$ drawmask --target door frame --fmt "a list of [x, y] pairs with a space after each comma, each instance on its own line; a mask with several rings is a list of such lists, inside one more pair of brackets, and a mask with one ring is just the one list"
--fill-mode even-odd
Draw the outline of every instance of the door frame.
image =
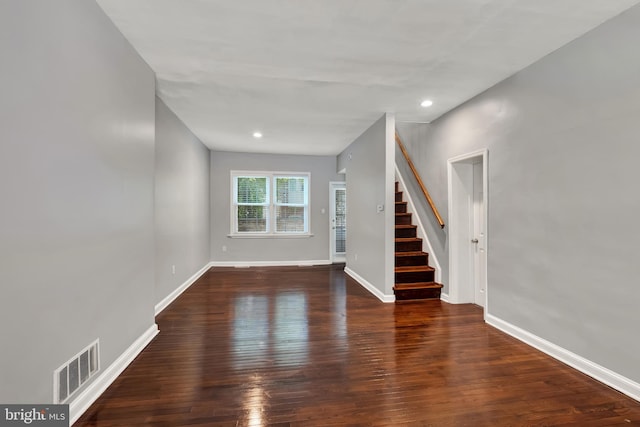
[[484, 168], [481, 161], [477, 161], [472, 164], [473, 182], [473, 198], [472, 202], [473, 216], [473, 223], [472, 227], [473, 239], [478, 241], [472, 247], [474, 266], [473, 272], [474, 288], [474, 302], [484, 308], [486, 301], [486, 276], [484, 272], [486, 268], [486, 245], [485, 224], [482, 220], [484, 217], [484, 195], [483, 184], [484, 182], [482, 174]]
[[[329, 220], [328, 218], [329, 225], [329, 229], [330, 251], [329, 258], [332, 263], [341, 262], [346, 262], [346, 251], [344, 255], [336, 255], [335, 250], [335, 231], [333, 227], [333, 219], [335, 215], [335, 200], [334, 195], [335, 189], [340, 188], [344, 188], [346, 197], [346, 181], [329, 181]], [[345, 238], [346, 240], [346, 233]]]
[[483, 149], [450, 158], [447, 162], [448, 190], [448, 197], [449, 283], [449, 298], [451, 303], [475, 303], [475, 284], [473, 279], [474, 267], [473, 247], [471, 243], [473, 226], [473, 163], [482, 163], [483, 189], [483, 223], [485, 234], [484, 281], [486, 285], [485, 292], [484, 310], [485, 316], [488, 311], [488, 304], [489, 284], [487, 278], [487, 269], [489, 233], [488, 224], [488, 149]]

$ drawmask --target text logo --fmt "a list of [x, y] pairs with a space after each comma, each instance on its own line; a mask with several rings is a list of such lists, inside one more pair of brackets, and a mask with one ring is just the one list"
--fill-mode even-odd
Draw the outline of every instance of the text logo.
[[0, 405], [0, 427], [11, 426], [28, 426], [51, 427], [69, 427], [69, 405], [30, 405], [12, 404], [10, 405]]

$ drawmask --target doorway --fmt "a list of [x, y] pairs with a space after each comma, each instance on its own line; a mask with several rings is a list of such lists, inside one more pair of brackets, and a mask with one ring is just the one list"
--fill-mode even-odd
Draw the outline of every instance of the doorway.
[[331, 250], [330, 258], [332, 263], [346, 262], [346, 216], [347, 212], [346, 199], [346, 186], [345, 182], [330, 182], [330, 234]]
[[448, 160], [449, 208], [449, 294], [451, 303], [475, 303], [487, 310], [487, 245], [488, 235], [487, 230], [488, 194], [487, 190], [488, 150], [482, 150], [453, 158]]

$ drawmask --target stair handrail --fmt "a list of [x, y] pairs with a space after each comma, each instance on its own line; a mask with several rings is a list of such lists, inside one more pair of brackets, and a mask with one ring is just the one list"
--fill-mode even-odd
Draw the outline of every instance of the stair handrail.
[[421, 178], [401, 140], [399, 135], [396, 130], [395, 135], [395, 139], [412, 172], [417, 182], [429, 205], [433, 213], [441, 228], [445, 228], [445, 224]]

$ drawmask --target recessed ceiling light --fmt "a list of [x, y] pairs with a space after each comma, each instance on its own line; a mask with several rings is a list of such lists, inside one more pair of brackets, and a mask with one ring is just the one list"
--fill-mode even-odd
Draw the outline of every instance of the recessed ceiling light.
[[420, 105], [423, 107], [429, 107], [433, 105], [433, 101], [427, 99], [427, 100], [422, 101]]
[[262, 138], [263, 136], [261, 132], [257, 131], [253, 133], [253, 137], [257, 139]]

